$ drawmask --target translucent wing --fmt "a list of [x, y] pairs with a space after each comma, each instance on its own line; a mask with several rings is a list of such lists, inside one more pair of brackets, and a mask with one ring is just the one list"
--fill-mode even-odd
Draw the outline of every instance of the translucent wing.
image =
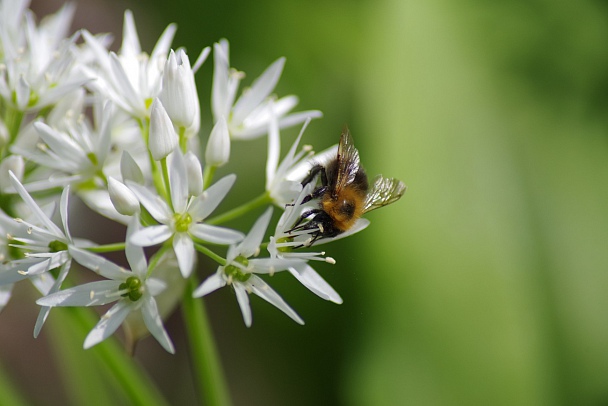
[[342, 188], [354, 181], [356, 175], [359, 170], [360, 163], [359, 154], [355, 147], [351, 136], [347, 128], [341, 136], [337, 154], [337, 166], [338, 164], [334, 194], [339, 194]]
[[370, 189], [366, 197], [364, 205], [364, 213], [390, 204], [398, 200], [405, 192], [407, 188], [405, 184], [399, 180], [394, 178], [385, 178], [381, 175], [376, 176]]

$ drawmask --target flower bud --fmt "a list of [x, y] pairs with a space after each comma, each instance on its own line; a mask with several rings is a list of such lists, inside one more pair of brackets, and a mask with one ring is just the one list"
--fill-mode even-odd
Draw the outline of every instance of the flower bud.
[[166, 62], [162, 79], [162, 89], [159, 97], [163, 104], [169, 116], [175, 125], [186, 128], [191, 126], [193, 122], [198, 104], [197, 99], [198, 98], [192, 70], [189, 61], [188, 57], [183, 50], [179, 50], [177, 56], [172, 50]]
[[129, 180], [139, 184], [144, 184], [145, 180], [142, 171], [139, 166], [131, 155], [127, 151], [123, 151], [121, 158], [120, 165], [120, 170], [123, 180], [125, 181]]
[[151, 107], [149, 137], [149, 149], [154, 160], [159, 161], [169, 155], [178, 145], [178, 138], [172, 122], [163, 105], [159, 99], [155, 97]]
[[139, 201], [131, 190], [125, 185], [112, 177], [108, 177], [108, 190], [111, 201], [117, 211], [121, 214], [129, 216], [133, 215], [138, 212], [140, 209]]
[[230, 136], [227, 123], [224, 116], [221, 116], [213, 128], [208, 141], [205, 156], [205, 163], [212, 166], [219, 167], [228, 162], [230, 154]]

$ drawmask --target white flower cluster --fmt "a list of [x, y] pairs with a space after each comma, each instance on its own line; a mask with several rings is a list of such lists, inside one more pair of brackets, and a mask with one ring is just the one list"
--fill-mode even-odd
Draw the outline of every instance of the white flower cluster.
[[[259, 275], [288, 271], [310, 290], [325, 299], [341, 304], [342, 299], [310, 265], [311, 261], [335, 262], [323, 253], [291, 249], [306, 240], [314, 230], [304, 230], [296, 236], [288, 233], [302, 211], [302, 200], [311, 193], [312, 184], [301, 186], [312, 156], [310, 147], [297, 148], [308, 121], [321, 116], [319, 110], [290, 113], [298, 101], [294, 95], [276, 99], [272, 94], [284, 68], [284, 57], [274, 62], [237, 97], [239, 84], [244, 74], [230, 67], [228, 42], [224, 39], [213, 45], [213, 80], [210, 113], [202, 112], [194, 77], [212, 51], [210, 47], [203, 49], [193, 65], [185, 49], [170, 49], [176, 26], [168, 25], [150, 54], [142, 52], [132, 13], [125, 11], [122, 44], [118, 53], [110, 52], [111, 35], [94, 35], [85, 30], [67, 36], [75, 5], [69, 4], [37, 23], [25, 0], [0, 0], [0, 272], [0, 309], [9, 301], [14, 283], [28, 279], [43, 296], [36, 303], [42, 307], [33, 333], [37, 336], [52, 306], [94, 306], [114, 303], [84, 341], [85, 349], [102, 341], [136, 316], [169, 353], [175, 350], [161, 320], [181, 299], [186, 279], [193, 277], [198, 251], [216, 260], [220, 267], [193, 292], [197, 298], [228, 284], [233, 287], [246, 325], [253, 323], [248, 295], [252, 292], [274, 305], [300, 324], [304, 321]], [[266, 189], [259, 198], [221, 215], [211, 216], [238, 180], [234, 174], [213, 180], [214, 169], [230, 162], [230, 143], [268, 135]], [[124, 242], [104, 246], [71, 236], [68, 225], [69, 200], [75, 195], [94, 211], [127, 226]], [[248, 210], [268, 206], [247, 234], [217, 225]], [[303, 124], [301, 134], [280, 163], [280, 128]], [[68, 276], [75, 263], [97, 274], [95, 281], [75, 286]], [[117, 265], [99, 254], [116, 250], [124, 251], [129, 268]], [[273, 204], [284, 211], [272, 236], [266, 234], [273, 212]], [[214, 120], [210, 135], [199, 133], [202, 118]], [[225, 258], [215, 252], [218, 245], [228, 246]], [[159, 247], [152, 256], [147, 257], [143, 248], [151, 246]], [[198, 153], [200, 140], [206, 141], [205, 153]], [[53, 217], [58, 203], [59, 217]]]

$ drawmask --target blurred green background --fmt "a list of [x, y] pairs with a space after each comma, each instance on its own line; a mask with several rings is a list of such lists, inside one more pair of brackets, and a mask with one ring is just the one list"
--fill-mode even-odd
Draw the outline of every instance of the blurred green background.
[[[321, 264], [316, 268], [345, 299], [341, 306], [322, 301], [286, 275], [276, 275], [271, 283], [308, 323], [302, 328], [261, 300], [252, 299], [254, 321], [252, 329], [245, 328], [232, 292], [223, 290], [206, 299], [235, 405], [608, 405], [608, 167], [608, 4], [602, 1], [360, 0], [160, 1], [97, 2], [79, 0], [75, 27], [86, 27], [95, 32], [114, 32], [120, 44], [123, 9], [132, 8], [144, 49], [149, 52], [166, 24], [179, 24], [174, 46], [185, 46], [192, 58], [204, 47], [225, 36], [231, 43], [231, 65], [247, 73], [246, 85], [277, 57], [287, 56], [287, 64], [276, 93], [300, 96], [299, 110], [319, 108], [326, 116], [310, 125], [305, 139], [319, 151], [337, 142], [342, 126], [348, 124], [370, 176], [379, 173], [400, 178], [410, 187], [401, 202], [368, 215], [373, 224], [364, 233], [327, 247], [338, 265]], [[186, 349], [178, 313], [167, 322], [179, 354], [170, 357], [152, 340], [143, 341], [137, 353], [173, 404], [195, 403]], [[233, 166], [224, 169], [242, 174], [229, 205], [255, 196], [263, 186], [265, 139], [233, 146]], [[209, 100], [212, 64], [209, 60], [197, 78], [203, 111], [203, 136], [210, 130]], [[57, 9], [59, 2], [38, 0], [31, 5], [39, 16]], [[284, 152], [297, 133], [297, 129], [284, 131]], [[244, 182], [246, 170], [260, 171], [259, 181]], [[258, 212], [239, 225], [247, 230]]]

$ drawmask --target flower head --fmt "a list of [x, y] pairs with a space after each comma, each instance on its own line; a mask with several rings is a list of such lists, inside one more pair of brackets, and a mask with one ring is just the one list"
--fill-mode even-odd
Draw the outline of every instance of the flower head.
[[[125, 252], [132, 271], [126, 270], [104, 258], [88, 251], [72, 247], [69, 252], [77, 262], [103, 276], [106, 280], [89, 283], [52, 293], [38, 300], [38, 304], [44, 306], [94, 306], [117, 302], [105, 314], [85, 339], [84, 348], [89, 348], [104, 340], [115, 332], [130, 313], [140, 311], [143, 317], [144, 322], [150, 332], [161, 345], [170, 353], [174, 353], [174, 347], [162, 323], [155, 297], [167, 287], [162, 281], [147, 276], [148, 268], [143, 249], [130, 243], [128, 237]], [[138, 228], [139, 221], [135, 216], [127, 231], [127, 236], [132, 235]]]
[[226, 260], [226, 265], [218, 267], [217, 272], [205, 280], [194, 293], [194, 297], [204, 296], [226, 285], [233, 285], [245, 324], [250, 327], [252, 323], [252, 317], [248, 294], [253, 293], [277, 307], [299, 324], [304, 324], [303, 320], [295, 312], [267, 283], [255, 274], [271, 274], [288, 269], [289, 267], [302, 265], [304, 261], [297, 259], [267, 258], [250, 258], [257, 254], [272, 214], [272, 208], [269, 208], [256, 222], [249, 233], [240, 244], [230, 246]]

